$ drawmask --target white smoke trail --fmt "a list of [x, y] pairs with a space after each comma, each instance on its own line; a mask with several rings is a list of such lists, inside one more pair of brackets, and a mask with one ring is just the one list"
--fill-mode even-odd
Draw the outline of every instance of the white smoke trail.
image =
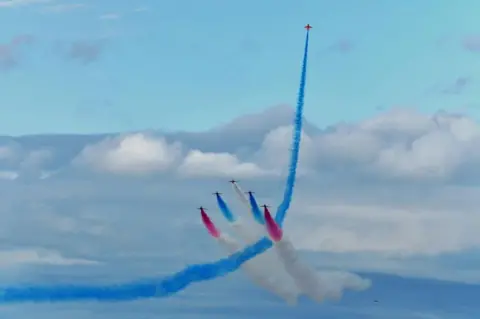
[[251, 244], [257, 241], [262, 237], [259, 233], [258, 229], [256, 229], [252, 227], [247, 227], [250, 226], [246, 224], [241, 218], [237, 218], [234, 222], [228, 224], [234, 229], [234, 232], [247, 244]]
[[239, 182], [234, 182], [236, 183], [232, 183], [232, 187], [238, 198], [243, 205], [244, 205], [248, 212], [249, 219], [247, 219], [251, 222], [254, 222], [254, 226], [253, 224], [252, 227], [257, 233], [258, 238], [260, 238], [264, 236], [264, 231], [263, 226], [262, 226], [255, 220], [254, 215], [253, 209], [247, 196], [238, 183]]
[[[261, 238], [267, 235], [265, 232], [264, 227], [256, 222], [253, 216], [253, 211], [249, 200], [243, 191], [237, 183], [232, 183], [232, 187], [236, 194], [239, 199], [248, 211], [248, 221], [242, 220], [239, 217], [236, 222], [230, 224], [242, 239], [248, 244], [250, 244], [257, 241]], [[267, 253], [271, 251], [270, 249]]]
[[[287, 272], [278, 254], [274, 249], [270, 249], [252, 259], [252, 265], [257, 273], [262, 275], [270, 280], [275, 287], [280, 290], [287, 290], [297, 298], [301, 293], [297, 287], [292, 277]], [[238, 220], [235, 222], [230, 224], [235, 230], [239, 237], [248, 244], [255, 242], [259, 239], [268, 234], [259, 234], [253, 230], [249, 229], [247, 225]]]
[[283, 265], [288, 273], [293, 279], [298, 288], [310, 298], [318, 302], [322, 302], [326, 299], [334, 300], [338, 300], [343, 296], [343, 291], [347, 289], [354, 290], [365, 290], [371, 285], [370, 281], [351, 273], [331, 272], [323, 272], [318, 273], [300, 260], [296, 250], [290, 240], [284, 236], [281, 240], [275, 243], [275, 250], [277, 251]]
[[236, 194], [239, 199], [246, 207], [250, 212], [251, 209], [249, 199], [248, 199], [243, 191], [237, 183], [236, 182], [231, 184]]
[[[293, 245], [289, 239], [284, 237], [279, 242], [275, 243], [275, 248], [267, 251], [255, 258], [259, 263], [258, 267], [267, 266], [266, 272], [281, 278], [277, 282], [281, 281], [298, 297], [302, 293], [308, 296], [319, 303], [326, 299], [337, 300], [341, 298], [343, 291], [347, 289], [354, 290], [365, 290], [371, 285], [370, 281], [362, 278], [355, 274], [344, 272], [327, 271], [317, 272], [306, 264], [301, 262]], [[248, 243], [254, 242], [266, 235], [265, 228], [258, 225], [255, 221], [249, 199], [237, 183], [232, 183], [232, 186], [239, 199], [248, 210], [253, 225], [245, 225], [242, 221], [238, 220], [231, 225], [239, 236], [241, 238]], [[259, 271], [259, 273], [264, 273], [264, 271]]]
[[[257, 271], [267, 276], [279, 287], [286, 287], [281, 289], [287, 289], [297, 298], [301, 294], [290, 275], [286, 271], [275, 249], [271, 249], [258, 256], [253, 259], [257, 261], [255, 265], [257, 267]], [[243, 191], [237, 183], [232, 183], [232, 186], [239, 199], [247, 208], [250, 217], [249, 222], [244, 221], [239, 218], [234, 222], [230, 224], [238, 236], [247, 244], [251, 244], [257, 241], [267, 235], [263, 226], [259, 225], [253, 217], [252, 207], [251, 207], [250, 202]]]
[[[241, 268], [255, 284], [271, 292], [280, 297], [290, 305], [294, 305], [297, 303], [298, 293], [294, 290], [290, 289], [284, 285], [279, 285], [277, 278], [270, 276], [262, 269], [263, 261], [261, 255], [250, 260], [242, 265]], [[217, 238], [219, 243], [227, 250], [229, 254], [233, 254], [243, 248], [236, 240], [223, 234]]]

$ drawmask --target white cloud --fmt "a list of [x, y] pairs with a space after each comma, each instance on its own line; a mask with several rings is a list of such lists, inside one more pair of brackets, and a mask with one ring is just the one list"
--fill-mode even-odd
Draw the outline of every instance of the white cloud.
[[[331, 174], [335, 171], [372, 178], [376, 178], [450, 181], [470, 165], [480, 164], [480, 126], [468, 117], [444, 113], [437, 113], [432, 116], [420, 114], [413, 111], [397, 109], [355, 124], [341, 124], [333, 126], [322, 132], [302, 133], [302, 148], [300, 154], [299, 175], [327, 172]], [[249, 149], [250, 154], [220, 151], [214, 152], [193, 146], [182, 161], [178, 145], [170, 148], [162, 137], [157, 140], [162, 146], [161, 157], [165, 156], [168, 165], [164, 164], [165, 160], [145, 149], [141, 156], [149, 156], [149, 165], [142, 165], [136, 170], [145, 172], [171, 169], [174, 161], [183, 163], [178, 171], [182, 176], [244, 176], [251, 177], [268, 175], [273, 176], [283, 175], [288, 164], [291, 145], [292, 126], [279, 126], [259, 137], [262, 142], [256, 150]], [[130, 156], [118, 156], [111, 150], [101, 155], [95, 155], [103, 146], [92, 151], [89, 147], [84, 150], [86, 161], [105, 171], [116, 172], [125, 171], [114, 167], [128, 165]], [[98, 157], [103, 159], [103, 167], [99, 162]], [[228, 136], [224, 137], [225, 144], [229, 141]], [[109, 159], [114, 157], [118, 159], [113, 162]]]
[[436, 124], [429, 115], [424, 115], [415, 110], [411, 109], [395, 108], [379, 114], [373, 118], [364, 120], [357, 125], [360, 130], [375, 133], [399, 133], [403, 135], [414, 136], [423, 134], [435, 128]]
[[314, 149], [320, 162], [325, 161], [328, 163], [343, 162], [349, 162], [353, 161], [367, 165], [375, 160], [376, 156], [383, 146], [383, 142], [381, 138], [375, 135], [368, 130], [363, 130], [357, 127], [345, 125], [337, 125], [335, 130], [315, 137], [313, 149]]
[[233, 177], [246, 178], [264, 176], [270, 174], [269, 172], [263, 170], [253, 163], [243, 163], [234, 155], [227, 153], [207, 153], [197, 150], [193, 150], [188, 153], [179, 169], [180, 174], [184, 176], [194, 176]]
[[[13, 278], [43, 279], [38, 272], [50, 269], [59, 280], [101, 278], [116, 282], [132, 280], [139, 273], [146, 277], [179, 270], [186, 264], [212, 260], [222, 255], [199, 221], [195, 208], [202, 205], [209, 208], [215, 221], [223, 222], [210, 193], [217, 190], [223, 192], [233, 212], [240, 215], [249, 213], [239, 208], [225, 180], [238, 177], [245, 189], [255, 190], [259, 203], [280, 204], [283, 181], [277, 177], [286, 173], [292, 126], [274, 125], [270, 120], [268, 128], [255, 128], [255, 136], [242, 139], [251, 131], [248, 127], [214, 131], [222, 137], [213, 139], [211, 133], [167, 133], [162, 136], [144, 133], [124, 134], [115, 137], [89, 136], [36, 137], [26, 141], [18, 137], [1, 149], [7, 160], [0, 161], [0, 177], [12, 181], [0, 183], [0, 237], [3, 251], [13, 251], [30, 247], [56, 252], [64, 258], [99, 261], [101, 265], [88, 270], [65, 266], [60, 270], [33, 266], [23, 267]], [[304, 128], [300, 166], [304, 173], [297, 181], [293, 204], [285, 224], [286, 233], [297, 247], [314, 253], [313, 262], [325, 268], [353, 268], [475, 281], [479, 277], [473, 261], [445, 260], [442, 258], [474, 258], [480, 249], [478, 230], [480, 226], [480, 174], [476, 172], [480, 159], [477, 146], [479, 126], [472, 118], [441, 112], [433, 115], [397, 110], [355, 123], [335, 125], [322, 131]], [[39, 177], [55, 172], [50, 178], [25, 181], [15, 178], [25, 172], [25, 167], [34, 167]], [[88, 174], [68, 167], [72, 160], [76, 165], [111, 174]], [[25, 260], [36, 260], [35, 252], [23, 253]], [[175, 174], [194, 178], [176, 178]], [[136, 175], [152, 177], [135, 179]]]
[[108, 138], [96, 144], [86, 146], [74, 162], [87, 164], [97, 170], [115, 173], [140, 174], [141, 175], [153, 172], [160, 172], [166, 170], [175, 164], [181, 154], [181, 146], [177, 142], [171, 145], [163, 138], [157, 138], [140, 133], [114, 138]]
[[472, 249], [480, 246], [480, 238], [477, 231], [480, 226], [480, 215], [473, 215], [469, 212], [445, 210], [436, 210], [414, 207], [391, 207], [380, 205], [370, 204], [313, 204], [314, 200], [310, 199], [310, 203], [304, 203], [294, 211], [301, 210], [301, 217], [290, 222], [292, 236], [298, 247], [312, 251], [342, 253], [368, 252], [385, 254], [392, 256], [434, 255]]
[[20, 164], [21, 167], [27, 169], [34, 169], [42, 167], [45, 163], [52, 159], [54, 155], [51, 151], [42, 149], [38, 150], [35, 150], [28, 152]]
[[4, 251], [0, 250], [0, 267], [10, 267], [15, 266], [21, 264], [43, 264], [64, 266], [81, 265], [96, 265], [100, 263], [90, 260], [83, 259], [67, 258], [61, 255], [60, 253], [43, 249], [19, 249], [15, 250]]
[[[290, 161], [289, 154], [291, 147], [292, 134], [293, 126], [281, 126], [267, 133], [262, 142], [260, 150], [255, 154], [255, 158], [259, 161], [262, 167], [267, 167], [270, 169], [274, 169], [278, 174], [285, 173], [289, 162]], [[315, 156], [315, 147], [313, 144], [312, 138], [303, 131], [302, 134], [299, 169], [299, 173], [308, 172], [309, 168], [314, 164]]]
[[393, 178], [434, 179], [447, 180], [454, 177], [465, 165], [469, 165], [473, 162], [480, 164], [480, 126], [468, 117], [444, 113], [438, 113], [432, 116], [405, 110], [393, 110], [356, 124], [334, 126], [325, 132], [313, 138], [318, 160], [317, 169], [322, 170], [323, 165], [335, 166], [350, 165], [359, 169], [364, 173]]
[[20, 177], [32, 177], [37, 178], [42, 174], [41, 172], [46, 165], [53, 159], [54, 155], [51, 150], [43, 149], [39, 149], [27, 150], [17, 143], [11, 143], [0, 146], [0, 179], [14, 180]]

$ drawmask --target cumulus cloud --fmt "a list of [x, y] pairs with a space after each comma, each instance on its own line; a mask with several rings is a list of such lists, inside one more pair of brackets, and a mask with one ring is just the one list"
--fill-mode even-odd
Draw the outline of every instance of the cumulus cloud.
[[[292, 127], [283, 121], [257, 121], [269, 126], [255, 129], [255, 137], [248, 125], [232, 128], [227, 125], [212, 131], [223, 138], [211, 139], [211, 132], [192, 134], [148, 132], [116, 135], [19, 137], [0, 139], [0, 239], [0, 251], [27, 250], [33, 247], [57, 252], [65, 258], [96, 261], [102, 263], [85, 273], [66, 266], [61, 275], [87, 279], [93, 275], [115, 281], [132, 279], [132, 274], [140, 273], [146, 276], [178, 270], [186, 264], [214, 259], [220, 254], [196, 217], [195, 208], [202, 204], [213, 209], [212, 191], [224, 192], [234, 213], [245, 213], [228, 196], [228, 179], [237, 178], [248, 188], [256, 192], [259, 203], [280, 204], [282, 179], [287, 169]], [[439, 256], [472, 253], [480, 248], [479, 236], [480, 175], [476, 168], [480, 162], [478, 142], [480, 132], [478, 123], [468, 116], [444, 112], [425, 114], [411, 109], [394, 109], [355, 123], [340, 123], [321, 130], [306, 127], [303, 136], [299, 179], [285, 228], [296, 247], [312, 253], [313, 262], [319, 267], [386, 271], [456, 279], [461, 278], [475, 279], [474, 273], [455, 271], [457, 263], [442, 264]], [[26, 167], [33, 167], [38, 174], [26, 182], [21, 177]], [[25, 268], [20, 274], [38, 275]], [[80, 168], [92, 169], [92, 174], [85, 174]]]
[[472, 249], [480, 246], [480, 240], [476, 234], [476, 230], [480, 225], [480, 216], [471, 216], [469, 212], [445, 210], [438, 210], [426, 207], [417, 207], [410, 205], [405, 207], [383, 204], [375, 204], [371, 198], [369, 204], [355, 204], [326, 203], [318, 205], [305, 204], [300, 206], [303, 213], [303, 220], [295, 221], [291, 230], [293, 238], [299, 248], [322, 252], [345, 253], [379, 253], [391, 256], [406, 256], [435, 255]]
[[6, 144], [0, 144], [0, 178], [6, 180], [14, 180], [20, 177], [23, 178], [39, 178], [43, 173], [44, 168], [49, 164], [50, 160], [52, 160], [54, 155], [51, 150], [43, 149], [33, 149], [29, 150], [25, 149], [18, 143], [10, 139]]
[[[349, 179], [368, 178], [377, 180], [420, 181], [451, 183], [458, 182], [460, 177], [465, 175], [467, 170], [480, 163], [480, 126], [472, 119], [464, 115], [442, 112], [429, 115], [409, 109], [396, 108], [357, 123], [333, 125], [322, 131], [302, 132], [302, 148], [300, 154], [299, 175], [338, 174]], [[292, 131], [292, 125], [282, 125], [265, 132], [259, 130], [259, 141], [257, 149], [238, 147], [239, 152], [231, 151], [210, 151], [191, 145], [183, 152], [181, 135], [150, 136], [141, 133], [114, 138], [109, 138], [95, 145], [90, 145], [84, 149], [79, 157], [91, 167], [111, 173], [168, 171], [177, 173], [184, 177], [242, 177], [281, 176], [285, 174], [288, 163]], [[229, 145], [228, 134], [224, 134], [224, 144]], [[470, 174], [470, 183], [475, 179], [474, 174]], [[242, 132], [235, 131], [235, 137]], [[11, 156], [4, 152], [3, 157]], [[166, 140], [178, 141], [170, 143]]]
[[478, 124], [468, 117], [442, 112], [429, 116], [413, 111], [397, 109], [390, 111], [371, 119], [352, 125], [340, 125], [334, 126], [324, 133], [314, 138], [320, 162], [323, 160], [333, 164], [348, 163], [355, 165], [362, 172], [383, 177], [424, 179], [439, 178], [445, 181], [452, 178], [473, 161], [477, 161], [480, 155], [477, 146], [480, 141], [480, 132]]
[[199, 150], [193, 150], [188, 153], [179, 169], [180, 174], [187, 176], [231, 177], [237, 177], [244, 178], [264, 176], [270, 174], [267, 170], [263, 170], [254, 163], [242, 162], [234, 155], [227, 153], [205, 153]]
[[[115, 139], [109, 138], [97, 144], [87, 146], [75, 161], [89, 164], [90, 167], [113, 173], [122, 173], [134, 171], [145, 173], [163, 170], [174, 170], [183, 177], [222, 177], [255, 178], [269, 176], [280, 176], [288, 163], [288, 153], [291, 146], [292, 125], [279, 127], [269, 132], [265, 136], [258, 152], [249, 156], [250, 160], [241, 159], [237, 154], [226, 152], [210, 152], [197, 149], [191, 149], [185, 154], [181, 153], [181, 142], [168, 143], [164, 137], [158, 137], [148, 136], [141, 133]], [[311, 165], [314, 154], [311, 138], [303, 132], [300, 173], [308, 172], [308, 165]], [[132, 160], [130, 153], [135, 149], [136, 158]], [[138, 161], [148, 161], [148, 165], [139, 165]], [[172, 165], [178, 161], [180, 165]]]
[[[256, 153], [254, 157], [259, 162], [261, 166], [274, 171], [278, 174], [285, 174], [289, 161], [289, 154], [291, 147], [291, 142], [293, 130], [292, 124], [287, 126], [281, 126], [272, 130], [265, 135], [260, 148]], [[299, 173], [306, 173], [313, 164], [315, 157], [315, 151], [312, 139], [305, 131], [302, 131], [302, 136], [300, 156]]]
[[[414, 110], [397, 108], [382, 113], [372, 118], [351, 124], [342, 123], [332, 126], [321, 132], [308, 134], [304, 131], [300, 159], [300, 168], [306, 172], [347, 171], [354, 174], [375, 178], [427, 180], [438, 179], [446, 182], [453, 179], [467, 167], [479, 160], [480, 126], [472, 119], [466, 116], [441, 112], [431, 115], [423, 114]], [[292, 126], [282, 126], [272, 130], [265, 135], [259, 150], [253, 156], [255, 162], [260, 166], [284, 171], [287, 164], [292, 130]]]
[[22, 161], [20, 164], [20, 166], [28, 169], [41, 167], [42, 165], [53, 157], [53, 155], [49, 150], [41, 149], [40, 150], [36, 150], [30, 151]]
[[175, 143], [170, 145], [164, 138], [157, 138], [142, 133], [138, 133], [114, 138], [108, 138], [96, 144], [86, 146], [75, 160], [78, 163], [86, 164], [97, 170], [115, 173], [128, 174], [145, 174], [164, 171], [174, 165], [181, 154], [181, 144]]

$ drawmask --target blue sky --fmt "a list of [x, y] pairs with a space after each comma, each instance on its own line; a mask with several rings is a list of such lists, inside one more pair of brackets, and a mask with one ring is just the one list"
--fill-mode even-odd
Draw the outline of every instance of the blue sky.
[[249, 213], [238, 203], [227, 181], [236, 178], [244, 189], [254, 190], [260, 203], [276, 206], [281, 200], [291, 141], [292, 108], [296, 99], [306, 22], [312, 24], [304, 131], [294, 198], [284, 229], [303, 260], [331, 284], [348, 289], [348, 280], [326, 272], [354, 273], [372, 280], [372, 286], [363, 291], [348, 291], [342, 300], [319, 305], [304, 300], [293, 309], [252, 283], [239, 271], [217, 280], [192, 285], [183, 292], [165, 299], [123, 303], [0, 306], [7, 318], [95, 318], [186, 318], [190, 316], [250, 318], [254, 315], [317, 318], [324, 315], [339, 318], [479, 318], [474, 297], [480, 289], [480, 173], [480, 131], [477, 89], [480, 47], [480, 26], [477, 1], [374, 1], [350, 2], [318, 1], [126, 1], [0, 0], [0, 136], [0, 285], [73, 283], [92, 284], [128, 282], [143, 277], [159, 277], [181, 270], [188, 264], [209, 262], [226, 255], [204, 229], [195, 207], [206, 206], [213, 220], [224, 233], [233, 233], [216, 209], [212, 192], [219, 190], [235, 214], [248, 219]]
[[[308, 93], [306, 114], [316, 125], [325, 126], [341, 121], [361, 119], [376, 113], [380, 109], [398, 105], [426, 110], [449, 109], [469, 106], [469, 112], [477, 116], [474, 106], [476, 95], [474, 79], [479, 65], [477, 53], [466, 50], [463, 45], [467, 38], [478, 35], [480, 24], [475, 14], [478, 3], [472, 0], [459, 2], [431, 0], [419, 2], [381, 1], [370, 0], [349, 4], [347, 10], [344, 2], [322, 1], [191, 1], [91, 1], [65, 2], [59, 0], [0, 8], [0, 43], [6, 44], [19, 35], [30, 34], [36, 41], [19, 48], [18, 66], [0, 74], [0, 102], [5, 106], [0, 122], [3, 134], [19, 134], [49, 132], [101, 132], [151, 128], [193, 130], [202, 130], [240, 115], [279, 104], [295, 104], [305, 23], [312, 24]], [[75, 42], [98, 46], [98, 54], [89, 64], [67, 56]], [[470, 79], [461, 96], [438, 93], [464, 77]], [[118, 15], [118, 19], [100, 19], [106, 15]], [[86, 5], [69, 8], [65, 6], [76, 4]]]

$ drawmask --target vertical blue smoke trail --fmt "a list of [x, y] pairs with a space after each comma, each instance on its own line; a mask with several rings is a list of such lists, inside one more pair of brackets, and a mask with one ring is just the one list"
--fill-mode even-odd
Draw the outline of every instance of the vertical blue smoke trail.
[[258, 223], [263, 225], [265, 223], [263, 215], [255, 198], [252, 192], [249, 192], [249, 201], [252, 211], [253, 216], [254, 218]]
[[219, 193], [215, 193], [218, 206], [221, 211], [223, 215], [227, 220], [229, 222], [233, 222], [237, 219], [235, 217], [226, 203], [220, 195]]
[[286, 183], [283, 200], [277, 209], [275, 220], [282, 227], [286, 213], [289, 209], [293, 194], [295, 184], [297, 167], [298, 163], [301, 139], [304, 101], [306, 82], [308, 56], [309, 32], [307, 29], [305, 44], [302, 66], [300, 84], [298, 95], [294, 124], [291, 152], [289, 171]]
[[[273, 244], [268, 238], [264, 237], [254, 244], [247, 247], [243, 250], [214, 262], [203, 264], [191, 265], [182, 270], [167, 277], [146, 279], [141, 281], [107, 286], [68, 285], [56, 286], [29, 286], [0, 288], [0, 304], [24, 302], [54, 302], [87, 300], [106, 301], [123, 301], [157, 297], [166, 297], [181, 291], [193, 283], [211, 280], [237, 270], [243, 263], [249, 260], [271, 248]], [[296, 170], [298, 161], [302, 126], [304, 95], [306, 79], [306, 71], [309, 35], [307, 31], [303, 60], [300, 86], [295, 117], [292, 150], [289, 169], [283, 201], [277, 210], [276, 219], [278, 223], [282, 224], [291, 201], [296, 175]]]

